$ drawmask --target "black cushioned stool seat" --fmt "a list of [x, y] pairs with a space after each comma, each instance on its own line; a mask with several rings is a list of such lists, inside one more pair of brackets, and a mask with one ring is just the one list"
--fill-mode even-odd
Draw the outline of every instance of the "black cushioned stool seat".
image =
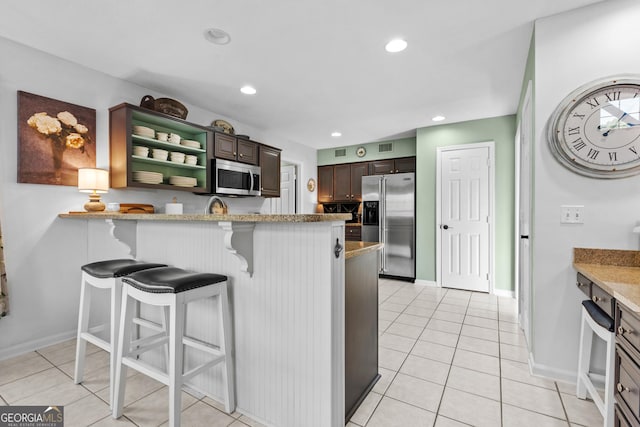
[[614, 332], [614, 320], [591, 300], [583, 300], [582, 304], [591, 318], [599, 325], [606, 329], [610, 332]]
[[142, 291], [153, 293], [178, 293], [201, 287], [226, 281], [227, 277], [223, 275], [208, 273], [198, 273], [189, 271], [174, 267], [162, 267], [139, 271], [121, 279], [126, 283]]
[[147, 263], [132, 259], [116, 259], [112, 260], [100, 261], [87, 264], [82, 266], [81, 270], [97, 278], [113, 278], [122, 277], [138, 271], [160, 267], [166, 267], [166, 264], [152, 263]]

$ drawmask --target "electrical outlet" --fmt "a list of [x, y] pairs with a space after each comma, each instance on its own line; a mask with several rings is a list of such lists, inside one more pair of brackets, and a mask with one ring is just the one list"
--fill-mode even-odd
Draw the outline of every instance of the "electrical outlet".
[[584, 205], [561, 205], [561, 216], [560, 221], [561, 223], [576, 224], [583, 224], [584, 222], [583, 215]]

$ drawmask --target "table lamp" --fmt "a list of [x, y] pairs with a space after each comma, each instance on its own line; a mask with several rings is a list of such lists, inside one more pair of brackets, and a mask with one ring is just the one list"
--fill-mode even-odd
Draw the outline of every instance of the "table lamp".
[[89, 212], [97, 212], [105, 210], [105, 204], [100, 201], [100, 193], [108, 193], [109, 181], [109, 174], [107, 170], [91, 168], [78, 168], [78, 187], [79, 191], [89, 193], [89, 201], [84, 205], [84, 209]]

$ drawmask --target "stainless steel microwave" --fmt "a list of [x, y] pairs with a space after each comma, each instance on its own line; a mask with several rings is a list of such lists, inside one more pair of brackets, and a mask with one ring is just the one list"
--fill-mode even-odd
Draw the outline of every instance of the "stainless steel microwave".
[[214, 174], [212, 174], [212, 192], [216, 194], [243, 196], [261, 196], [260, 187], [261, 171], [259, 166], [250, 165], [221, 159], [212, 159]]

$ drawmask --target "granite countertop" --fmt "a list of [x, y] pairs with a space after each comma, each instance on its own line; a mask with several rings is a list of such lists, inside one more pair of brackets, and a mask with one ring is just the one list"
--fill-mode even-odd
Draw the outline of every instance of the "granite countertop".
[[368, 253], [380, 250], [384, 245], [383, 243], [373, 242], [349, 241], [345, 241], [345, 259], [359, 256]]
[[615, 298], [632, 311], [640, 313], [640, 251], [574, 248], [574, 268]]
[[106, 219], [156, 221], [207, 221], [218, 222], [222, 221], [239, 222], [320, 222], [344, 221], [352, 218], [352, 215], [347, 213], [335, 214], [244, 214], [183, 214], [179, 215], [163, 214], [126, 214], [114, 212], [88, 213], [80, 212], [58, 214], [60, 218], [85, 219]]

